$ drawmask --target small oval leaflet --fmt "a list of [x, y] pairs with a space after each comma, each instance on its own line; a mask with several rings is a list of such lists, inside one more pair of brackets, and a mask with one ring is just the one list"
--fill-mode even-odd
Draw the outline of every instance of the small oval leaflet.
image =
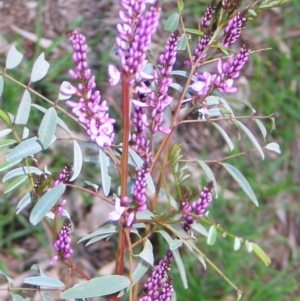
[[7, 135], [12, 132], [12, 129], [5, 129], [0, 132], [0, 137], [3, 137]]
[[41, 53], [40, 55], [35, 62], [32, 69], [30, 81], [33, 82], [39, 81], [40, 80], [45, 77], [49, 69], [50, 65], [45, 59], [44, 53]]
[[260, 260], [267, 266], [270, 264], [271, 264], [271, 260], [268, 256], [257, 244], [253, 243], [251, 243], [253, 250], [253, 251]]
[[23, 56], [23, 54], [17, 50], [15, 46], [13, 45], [10, 49], [7, 55], [6, 62], [6, 69], [12, 69], [18, 66], [22, 60]]
[[37, 276], [33, 277], [29, 277], [24, 279], [24, 283], [34, 285], [45, 288], [61, 288], [65, 286], [64, 283], [59, 280], [55, 278], [44, 276]]
[[126, 288], [130, 285], [130, 281], [127, 277], [118, 275], [112, 275], [108, 276], [98, 277], [83, 283], [81, 283], [65, 291], [61, 294], [61, 298], [66, 300], [77, 298], [88, 298], [104, 296], [113, 294], [122, 290]]
[[99, 152], [100, 164], [101, 172], [102, 186], [105, 197], [106, 195], [107, 197], [110, 191], [111, 183], [111, 178], [108, 173], [109, 159], [102, 148], [99, 148]]
[[241, 239], [239, 237], [235, 237], [234, 240], [234, 251], [236, 251], [240, 249], [241, 245]]
[[54, 187], [41, 197], [35, 205], [30, 215], [30, 222], [34, 225], [41, 221], [52, 208], [62, 195], [67, 187], [63, 184], [59, 184], [59, 185]]
[[143, 250], [139, 255], [139, 257], [149, 264], [149, 265], [153, 266], [154, 261], [153, 248], [151, 243], [150, 240], [147, 239]]
[[173, 13], [173, 14], [169, 16], [166, 22], [165, 21], [164, 30], [166, 31], [175, 32], [173, 31], [177, 30], [177, 29], [179, 22], [179, 14], [177, 13]]
[[281, 154], [281, 152], [279, 144], [275, 143], [276, 142], [272, 142], [268, 144], [264, 147], [267, 149], [277, 153]]
[[188, 39], [186, 34], [182, 34], [178, 42], [177, 46], [177, 50], [185, 50], [187, 45]]
[[38, 131], [38, 137], [43, 146], [44, 149], [47, 149], [51, 143], [52, 139], [53, 139], [57, 124], [57, 113], [55, 109], [56, 108], [50, 107], [46, 112], [43, 118]]
[[215, 226], [213, 225], [212, 225], [209, 230], [207, 238], [207, 244], [213, 246], [215, 244], [217, 236], [217, 230]]
[[29, 117], [31, 106], [31, 98], [30, 94], [28, 90], [25, 90], [22, 97], [17, 113], [14, 120], [14, 124], [25, 125], [26, 125]]

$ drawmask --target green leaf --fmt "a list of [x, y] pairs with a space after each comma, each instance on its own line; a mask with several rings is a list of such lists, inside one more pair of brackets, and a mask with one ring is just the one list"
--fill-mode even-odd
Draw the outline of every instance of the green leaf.
[[[7, 113], [0, 109], [0, 117], [4, 120], [7, 125], [11, 125], [11, 122], [9, 117]], [[1, 76], [0, 78], [2, 78]]]
[[24, 299], [21, 295], [17, 294], [11, 294], [12, 300], [15, 301], [24, 301], [28, 298]]
[[252, 243], [247, 240], [245, 241], [245, 245], [246, 247], [248, 253], [249, 251], [249, 253], [253, 251], [253, 248]]
[[44, 173], [36, 167], [28, 166], [24, 166], [22, 167], [17, 168], [13, 170], [12, 170], [5, 175], [2, 180], [3, 183], [11, 179], [19, 176], [31, 174], [35, 174], [40, 175]]
[[174, 14], [170, 15], [165, 23], [164, 28], [165, 31], [168, 31], [173, 32], [177, 30], [179, 22], [179, 14], [177, 13], [172, 13]]
[[142, 252], [138, 256], [150, 265], [153, 266], [154, 261], [153, 248], [151, 243], [150, 240], [147, 239]]
[[211, 96], [207, 96], [205, 99], [206, 104], [210, 106], [213, 105], [218, 105], [220, 102], [219, 97], [213, 96], [215, 95], [210, 95]]
[[142, 259], [141, 259], [138, 264], [137, 268], [134, 271], [132, 275], [132, 285], [135, 285], [142, 277], [147, 271], [149, 269], [150, 265]]
[[197, 29], [191, 28], [185, 28], [185, 31], [189, 33], [195, 34], [201, 36], [203, 36], [204, 33], [201, 31]]
[[60, 100], [66, 100], [70, 99], [73, 95], [71, 94], [67, 94], [69, 95], [61, 93], [61, 90], [68, 88], [70, 87], [68, 86], [72, 85], [68, 82], [67, 81], [63, 81], [60, 87], [60, 90], [58, 98]]
[[246, 134], [253, 144], [260, 154], [263, 160], [265, 157], [263, 151], [257, 140], [252, 133], [244, 124], [237, 120], [232, 121]]
[[264, 141], [267, 135], [267, 131], [263, 123], [258, 119], [254, 119], [260, 130], [263, 136], [264, 139]]
[[15, 160], [17, 161], [8, 162], [4, 162], [0, 164], [0, 172], [1, 172], [14, 166], [20, 163], [23, 160]]
[[80, 173], [82, 166], [83, 159], [82, 156], [82, 152], [80, 147], [77, 141], [73, 140], [74, 159], [73, 160], [73, 174], [70, 180], [68, 181], [73, 181], [77, 178]]
[[0, 98], [2, 94], [4, 89], [4, 83], [3, 76], [0, 76]]
[[89, 181], [84, 181], [85, 184], [94, 188], [96, 192], [98, 191], [99, 187], [99, 185], [97, 184], [95, 184]]
[[208, 232], [204, 226], [194, 221], [194, 223], [192, 225], [192, 230], [193, 230], [201, 234], [202, 235], [207, 237], [208, 236]]
[[40, 80], [45, 77], [49, 69], [50, 65], [45, 59], [44, 54], [42, 52], [35, 62], [32, 69], [30, 81], [33, 82], [39, 81]]
[[223, 128], [218, 125], [217, 123], [213, 122], [211, 122], [213, 125], [218, 131], [222, 136], [226, 142], [231, 152], [234, 148], [234, 146], [232, 142], [232, 141], [228, 135], [223, 129]]
[[56, 108], [50, 107], [46, 112], [43, 118], [38, 131], [38, 137], [43, 146], [44, 149], [47, 149], [51, 143], [52, 139], [53, 139], [57, 124], [57, 113], [55, 109]]
[[25, 158], [25, 157], [33, 155], [43, 150], [43, 147], [41, 143], [37, 138], [38, 137], [33, 137], [23, 141], [18, 145], [10, 151], [6, 158], [6, 160], [10, 162], [13, 161], [19, 160]]
[[241, 239], [239, 237], [235, 237], [234, 240], [234, 251], [236, 251], [240, 249], [241, 245]]
[[200, 165], [207, 177], [209, 181], [212, 181], [214, 185], [215, 197], [218, 198], [217, 187], [217, 183], [216, 181], [213, 173], [209, 166], [203, 161], [202, 160], [198, 160], [199, 165]]
[[[61, 118], [57, 117], [57, 124], [69, 134], [71, 134], [71, 132], [68, 127], [65, 123]], [[36, 104], [32, 104], [31, 106], [35, 108], [44, 113], [48, 110], [46, 109], [41, 106]]]
[[279, 144], [275, 143], [276, 142], [272, 142], [268, 144], [264, 147], [267, 149], [277, 153], [281, 154], [281, 152]]
[[212, 225], [209, 230], [208, 233], [207, 240], [207, 244], [213, 246], [215, 244], [217, 236], [217, 230], [215, 226], [213, 225]]
[[261, 261], [267, 266], [271, 264], [271, 260], [268, 256], [257, 244], [253, 243], [251, 243], [252, 247], [254, 252]]
[[179, 12], [182, 12], [184, 9], [184, 4], [183, 0], [179, 0], [178, 3], [178, 8]]
[[81, 283], [65, 291], [61, 294], [61, 298], [66, 300], [77, 298], [88, 298], [104, 296], [113, 294], [122, 290], [126, 288], [130, 285], [130, 280], [124, 276], [116, 275], [112, 275], [108, 276], [98, 277], [83, 283]]
[[105, 196], [108, 196], [110, 191], [111, 183], [111, 178], [109, 175], [108, 171], [109, 163], [109, 159], [106, 154], [102, 148], [99, 148], [99, 155], [100, 161], [101, 175], [102, 185], [103, 191]]
[[18, 214], [31, 203], [32, 203], [34, 199], [33, 196], [32, 192], [28, 192], [19, 202], [17, 205], [16, 210], [16, 214]]
[[227, 163], [220, 163], [236, 181], [247, 195], [252, 201], [256, 206], [258, 206], [258, 202], [256, 197], [250, 185], [246, 179], [241, 173], [238, 169], [231, 165]]
[[[177, 75], [187, 78], [189, 77], [190, 73], [186, 71], [180, 70], [174, 70], [169, 74], [173, 75]], [[192, 77], [192, 81], [198, 81], [197, 77], [193, 75]], [[181, 85], [180, 87], [182, 87]]]
[[187, 36], [186, 34], [182, 34], [179, 40], [177, 45], [177, 49], [178, 51], [185, 50], [187, 46], [188, 40]]
[[41, 197], [36, 204], [31, 212], [30, 217], [30, 222], [34, 225], [35, 225], [41, 221], [45, 216], [52, 208], [62, 195], [67, 187], [63, 184], [59, 184], [59, 185], [54, 187]]
[[24, 140], [28, 138], [29, 134], [29, 130], [26, 126], [25, 128], [24, 126], [22, 136], [22, 140]]
[[17, 141], [14, 139], [7, 139], [0, 141], [0, 148], [3, 147], [11, 145], [16, 143]]
[[169, 247], [170, 245], [170, 250], [172, 251], [177, 249], [181, 247], [183, 243], [182, 240], [178, 239], [175, 240], [171, 243], [170, 243]]
[[25, 176], [21, 176], [17, 178], [8, 185], [4, 191], [4, 195], [5, 194], [13, 190], [19, 186], [24, 182], [25, 182], [28, 177], [26, 174]]
[[113, 224], [109, 224], [107, 225], [102, 227], [98, 230], [94, 231], [94, 232], [87, 235], [82, 238], [77, 242], [80, 243], [82, 242], [98, 236], [103, 236], [101, 235], [109, 234], [109, 235], [117, 233], [117, 232], [119, 229], [117, 225]]
[[10, 48], [10, 49], [7, 55], [6, 62], [6, 69], [12, 69], [18, 66], [22, 60], [23, 56], [23, 54], [16, 49], [14, 45]]
[[23, 282], [27, 284], [33, 285], [45, 288], [61, 288], [65, 286], [64, 283], [59, 280], [55, 278], [44, 276], [34, 276], [36, 277], [31, 277], [25, 278]]
[[7, 135], [12, 132], [12, 129], [5, 129], [0, 132], [0, 137], [3, 137]]
[[28, 90], [25, 90], [22, 97], [17, 113], [14, 120], [14, 124], [25, 125], [27, 124], [30, 112], [31, 106], [31, 98], [30, 94]]

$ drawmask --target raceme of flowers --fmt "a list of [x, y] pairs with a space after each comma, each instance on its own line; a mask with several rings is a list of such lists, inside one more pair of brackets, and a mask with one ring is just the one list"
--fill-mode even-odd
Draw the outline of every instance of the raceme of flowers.
[[71, 221], [68, 219], [66, 219], [63, 224], [62, 228], [58, 234], [57, 239], [54, 245], [55, 250], [57, 251], [57, 255], [56, 255], [51, 259], [50, 264], [54, 264], [58, 259], [64, 260], [68, 259], [71, 255], [73, 251], [70, 246], [71, 240], [70, 236], [71, 232]]
[[105, 100], [101, 101], [100, 91], [95, 90], [96, 85], [94, 76], [91, 76], [91, 71], [88, 67], [87, 58], [87, 46], [85, 37], [77, 31], [75, 30], [69, 33], [69, 37], [73, 45], [74, 52], [73, 56], [73, 60], [76, 66], [76, 70], [70, 70], [69, 74], [79, 82], [77, 88], [70, 86], [66, 89], [62, 90], [61, 92], [67, 95], [71, 95], [76, 94], [79, 98], [79, 102], [69, 101], [65, 102], [72, 110], [73, 114], [77, 117], [80, 123], [86, 126], [87, 133], [91, 140], [96, 142], [101, 147], [111, 146], [115, 135], [113, 125], [116, 121], [109, 117], [107, 103]]
[[190, 215], [191, 213], [198, 215], [199, 217], [203, 217], [208, 207], [212, 200], [213, 184], [211, 180], [203, 189], [200, 194], [199, 199], [190, 204], [189, 203], [189, 198], [190, 198], [189, 194], [185, 193], [183, 199], [181, 203], [182, 211], [182, 219], [184, 222], [183, 228], [187, 233], [191, 229], [191, 225], [192, 225], [195, 219], [194, 216]]

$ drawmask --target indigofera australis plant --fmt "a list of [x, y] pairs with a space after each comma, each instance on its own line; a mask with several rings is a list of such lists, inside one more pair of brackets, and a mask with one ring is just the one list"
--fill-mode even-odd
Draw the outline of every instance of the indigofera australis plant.
[[[233, 157], [245, 155], [249, 152], [257, 152], [264, 160], [264, 150], [281, 153], [278, 144], [271, 142], [263, 146], [243, 121], [248, 120], [256, 122], [265, 139], [267, 130], [261, 120], [274, 121], [272, 116], [257, 116], [250, 103], [242, 101], [252, 111], [246, 116], [236, 116], [226, 97], [237, 90], [236, 81], [251, 54], [251, 46], [245, 43], [237, 49], [237, 42], [248, 22], [263, 10], [281, 4], [286, 1], [256, 1], [250, 6], [243, 7], [242, 1], [234, 0], [213, 1], [209, 4], [197, 29], [187, 28], [183, 15], [185, 1], [177, 0], [178, 12], [171, 14], [163, 26], [170, 35], [157, 59], [151, 59], [148, 54], [153, 36], [161, 19], [161, 7], [159, 1], [143, 0], [120, 0], [119, 22], [117, 26], [116, 49], [117, 65], [108, 63], [108, 81], [112, 87], [120, 85], [122, 93], [122, 136], [116, 135], [115, 127], [117, 120], [113, 118], [107, 101], [103, 99], [88, 64], [88, 46], [84, 35], [75, 29], [67, 33], [73, 48], [74, 69], [69, 71], [70, 81], [61, 84], [57, 99], [53, 101], [35, 91], [31, 86], [46, 76], [50, 65], [42, 53], [34, 63], [29, 82], [26, 86], [10, 75], [10, 71], [21, 63], [23, 55], [13, 46], [8, 53], [5, 67], [0, 74], [0, 89], [2, 94], [5, 81], [10, 81], [24, 88], [24, 93], [15, 115], [1, 110], [0, 115], [7, 127], [0, 134], [4, 138], [0, 143], [2, 154], [6, 154], [6, 161], [0, 164], [0, 172], [8, 171], [1, 181], [9, 182], [3, 193], [15, 192], [17, 187], [26, 192], [16, 207], [16, 214], [21, 214], [25, 207], [31, 208], [29, 220], [33, 226], [43, 222], [53, 235], [53, 241], [49, 243], [55, 254], [49, 261], [49, 265], [63, 265], [71, 273], [77, 273], [87, 281], [70, 287], [68, 279], [59, 279], [48, 277], [39, 269], [39, 276], [25, 278], [24, 283], [35, 285], [38, 289], [32, 287], [50, 301], [50, 296], [44, 295], [42, 287], [61, 291], [61, 299], [86, 298], [103, 296], [110, 300], [118, 300], [125, 297], [129, 300], [175, 300], [173, 280], [169, 273], [171, 269], [178, 269], [184, 287], [188, 289], [187, 277], [180, 250], [184, 249], [200, 261], [205, 268], [209, 264], [234, 288], [239, 299], [242, 293], [217, 267], [218, 263], [210, 260], [199, 248], [200, 243], [214, 244], [219, 233], [226, 233], [226, 237], [236, 251], [244, 244], [248, 252], [253, 251], [267, 266], [271, 261], [259, 246], [228, 232], [207, 215], [207, 208], [213, 201], [213, 194], [217, 195], [217, 179], [210, 168], [211, 164], [220, 164], [237, 182], [254, 204], [259, 205], [256, 197], [248, 182], [239, 170], [227, 162]], [[89, 245], [104, 239], [116, 240], [116, 262], [115, 275], [91, 278], [76, 264], [77, 258], [72, 258], [77, 244], [72, 243], [72, 233], [77, 231], [72, 222], [72, 217], [65, 207], [67, 201], [66, 186], [91, 196], [99, 198], [115, 206], [105, 220], [99, 220], [99, 228], [78, 241]], [[229, 151], [233, 151], [234, 143], [226, 131], [224, 120], [246, 135], [253, 144], [253, 148], [240, 153], [210, 160], [203, 158], [188, 159], [180, 144], [174, 142], [174, 137], [182, 125], [189, 126], [199, 123], [214, 127], [224, 139]], [[73, 161], [66, 164], [58, 178], [53, 178], [47, 166], [42, 166], [39, 159], [45, 149], [52, 152], [54, 145], [60, 145], [61, 140], [56, 131], [57, 127], [66, 132], [68, 139], [73, 145]], [[207, 184], [196, 197], [190, 187], [198, 187], [200, 182], [186, 183], [189, 176], [188, 169], [191, 165], [200, 167], [207, 178]], [[166, 255], [155, 264], [151, 239], [152, 235], [162, 235], [166, 244]], [[44, 113], [36, 137], [27, 126], [32, 108]], [[86, 161], [101, 169], [101, 179], [95, 178], [93, 183], [83, 180]], [[66, 121], [68, 117], [75, 120], [87, 135], [84, 141], [75, 139]], [[181, 70], [175, 70], [178, 51], [186, 51], [186, 59]], [[9, 293], [15, 298], [23, 299], [9, 277], [3, 272], [9, 283]], [[82, 148], [88, 147], [94, 152], [94, 157], [83, 158]], [[45, 107], [32, 103], [31, 97], [33, 93], [44, 102]], [[149, 277], [141, 291], [139, 284], [145, 276]], [[117, 177], [113, 179], [110, 173], [113, 167], [116, 171]], [[199, 115], [191, 120], [191, 113], [196, 111]], [[124, 268], [126, 261], [129, 268], [129, 274]], [[76, 178], [76, 185], [71, 184]], [[101, 182], [101, 188], [96, 184]]]

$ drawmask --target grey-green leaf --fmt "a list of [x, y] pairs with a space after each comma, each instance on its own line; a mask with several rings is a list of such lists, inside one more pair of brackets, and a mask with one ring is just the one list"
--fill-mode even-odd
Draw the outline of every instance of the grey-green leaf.
[[0, 164], [0, 172], [1, 172], [14, 166], [21, 162], [21, 160], [15, 160], [17, 161], [8, 162], [4, 162]]
[[33, 277], [29, 277], [24, 279], [24, 283], [28, 284], [33, 285], [39, 286], [45, 288], [61, 288], [65, 286], [64, 283], [59, 280], [55, 278], [44, 276], [37, 276]]
[[7, 135], [12, 132], [12, 129], [5, 129], [0, 132], [0, 137], [3, 137]]
[[186, 34], [182, 34], [178, 42], [177, 46], [177, 50], [182, 51], [180, 50], [185, 50], [187, 46], [188, 40], [187, 36]]
[[41, 53], [40, 55], [35, 62], [32, 69], [30, 81], [33, 82], [39, 81], [40, 80], [45, 77], [49, 69], [50, 65], [45, 59], [44, 53]]
[[33, 155], [43, 150], [43, 147], [41, 143], [37, 138], [38, 137], [32, 137], [22, 142], [10, 151], [6, 158], [6, 160], [10, 162], [22, 159], [25, 157]]
[[19, 186], [24, 182], [25, 182], [28, 177], [26, 174], [25, 176], [21, 176], [17, 178], [10, 183], [9, 184], [4, 191], [4, 195], [5, 194], [13, 190]]
[[244, 124], [237, 120], [232, 121], [246, 134], [253, 144], [260, 154], [263, 160], [265, 157], [263, 151], [257, 140], [252, 133]]
[[26, 125], [29, 117], [31, 106], [31, 98], [30, 94], [28, 90], [25, 90], [22, 97], [17, 113], [14, 120], [14, 124]]
[[34, 225], [35, 225], [41, 221], [48, 212], [49, 212], [65, 191], [66, 187], [64, 184], [58, 184], [60, 185], [54, 187], [41, 197], [36, 204], [31, 212], [30, 217], [30, 222]]
[[142, 259], [141, 259], [138, 264], [137, 268], [134, 271], [132, 277], [132, 285], [136, 284], [142, 277], [147, 271], [149, 269], [150, 265]]
[[223, 166], [228, 172], [236, 181], [247, 195], [252, 201], [256, 206], [258, 206], [258, 202], [256, 197], [248, 181], [247, 180], [238, 169], [231, 165], [227, 163], [221, 163]]
[[94, 231], [94, 232], [87, 235], [82, 238], [78, 241], [78, 243], [82, 242], [86, 240], [88, 240], [95, 237], [100, 236], [107, 234], [113, 234], [117, 232], [118, 230], [118, 226], [114, 224], [109, 224], [107, 225], [102, 227], [98, 230]]
[[25, 208], [33, 201], [33, 196], [32, 192], [28, 192], [19, 202], [17, 205], [16, 210], [16, 214], [18, 214]]
[[7, 55], [6, 62], [6, 69], [12, 69], [18, 66], [22, 60], [23, 56], [23, 54], [16, 49], [14, 45], [10, 48], [10, 49]]
[[272, 142], [268, 144], [264, 147], [267, 149], [280, 154], [281, 152], [279, 144], [275, 143], [276, 142]]
[[266, 135], [267, 137], [267, 132], [266, 128], [262, 122], [258, 119], [254, 119], [260, 130], [263, 136], [263, 137], [265, 141]]
[[153, 248], [151, 243], [150, 240], [147, 239], [142, 252], [138, 256], [150, 265], [153, 266], [154, 261]]
[[217, 230], [215, 226], [213, 225], [212, 225], [209, 230], [208, 233], [207, 240], [207, 244], [212, 246], [213, 245], [215, 244], [217, 236]]
[[235, 237], [234, 240], [234, 251], [238, 251], [240, 249], [241, 245], [241, 239], [239, 237]]
[[80, 147], [77, 141], [73, 140], [73, 149], [74, 153], [73, 166], [73, 174], [70, 180], [68, 181], [73, 181], [77, 178], [80, 173], [82, 166], [83, 159], [82, 154], [81, 148]]
[[126, 288], [130, 285], [130, 280], [124, 276], [116, 275], [112, 275], [108, 276], [98, 277], [83, 283], [81, 283], [65, 291], [61, 294], [61, 298], [66, 300], [77, 298], [90, 298], [104, 296], [113, 294], [122, 290]]
[[177, 13], [172, 13], [174, 14], [170, 15], [165, 23], [164, 28], [165, 31], [169, 31], [172, 32], [176, 31], [179, 23], [179, 14]]
[[11, 145], [16, 143], [17, 141], [14, 139], [7, 139], [0, 141], [0, 148], [3, 147]]
[[106, 154], [102, 148], [99, 148], [99, 155], [100, 161], [101, 175], [102, 185], [103, 191], [105, 196], [108, 196], [110, 191], [111, 183], [111, 178], [108, 172], [109, 163], [109, 159]]
[[223, 129], [223, 128], [218, 125], [217, 123], [213, 122], [212, 123], [213, 125], [218, 131], [222, 136], [226, 142], [231, 152], [234, 148], [234, 146], [232, 142], [232, 141], [228, 135]]
[[38, 131], [38, 137], [44, 148], [45, 149], [47, 149], [51, 143], [52, 139], [53, 139], [57, 124], [57, 113], [55, 109], [56, 108], [50, 107], [46, 112], [43, 118]]
[[37, 168], [36, 167], [28, 166], [23, 166], [10, 171], [3, 177], [2, 182], [4, 183], [9, 180], [16, 177], [24, 175], [33, 174], [41, 175], [43, 172]]
[[28, 298], [24, 299], [21, 295], [17, 294], [11, 294], [12, 298], [13, 301], [24, 301]]
[[184, 288], [187, 289], [188, 287], [187, 279], [184, 265], [183, 263], [179, 252], [177, 248], [176, 250], [172, 250], [172, 253], [177, 266], [178, 270], [180, 274], [181, 280]]

